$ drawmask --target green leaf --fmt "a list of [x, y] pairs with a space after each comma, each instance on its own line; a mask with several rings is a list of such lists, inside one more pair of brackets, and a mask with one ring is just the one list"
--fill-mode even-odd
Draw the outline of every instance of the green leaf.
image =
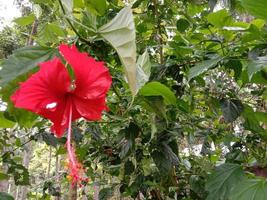
[[241, 102], [242, 101], [232, 99], [230, 100], [223, 99], [220, 103], [221, 103], [221, 107], [226, 124], [227, 123], [235, 121], [240, 115], [241, 114], [243, 110], [243, 106]]
[[0, 181], [4, 180], [8, 180], [9, 178], [10, 177], [6, 174], [0, 172]]
[[64, 7], [67, 12], [68, 13], [72, 13], [73, 5], [73, 0], [61, 0], [62, 3]]
[[14, 122], [7, 119], [5, 117], [3, 112], [0, 112], [0, 128], [11, 128], [16, 124]]
[[190, 22], [189, 24], [188, 20], [182, 18], [178, 20], [177, 21], [176, 26], [178, 31], [182, 33], [184, 33], [190, 26]]
[[13, 121], [16, 121], [21, 127], [30, 128], [36, 123], [36, 121], [37, 115], [31, 112], [21, 109], [15, 108], [13, 102], [11, 102], [10, 97], [14, 92], [17, 89], [19, 82], [23, 82], [27, 78], [27, 74], [20, 76], [17, 79], [13, 80], [6, 85], [1, 89], [2, 97], [3, 101], [7, 102], [7, 109], [4, 116], [9, 119]]
[[135, 144], [135, 139], [138, 135], [140, 130], [138, 126], [136, 124], [132, 123], [130, 123], [128, 127], [127, 127], [123, 130], [125, 134], [125, 138], [124, 136], [125, 141], [123, 143], [120, 154], [119, 153], [120, 158], [124, 158], [133, 148], [134, 150]]
[[76, 8], [83, 8], [84, 7], [84, 3], [83, 0], [73, 0], [73, 7]]
[[149, 83], [145, 85], [145, 86], [141, 88], [140, 93], [143, 96], [159, 96], [163, 97], [164, 101], [165, 104], [168, 105], [173, 104], [171, 105], [176, 105], [176, 98], [173, 92], [167, 87], [159, 82], [149, 82]]
[[27, 78], [28, 74], [26, 73], [32, 72], [36, 67], [39, 63], [49, 59], [54, 55], [57, 50], [48, 47], [34, 46], [28, 46], [23, 48], [15, 50], [14, 53], [1, 63], [2, 70], [1, 68], [0, 73], [0, 84], [3, 88], [1, 90], [3, 100], [8, 103], [7, 111], [10, 116], [14, 118], [13, 120], [19, 123], [22, 127], [31, 128], [36, 121], [37, 115], [33, 113], [26, 111], [23, 109], [16, 109], [13, 104], [10, 100], [10, 97], [18, 86], [18, 83], [23, 81]]
[[262, 127], [259, 122], [263, 120], [258, 120], [259, 116], [257, 116], [257, 112], [254, 112], [252, 108], [250, 106], [246, 105], [244, 107], [244, 111], [242, 112], [242, 116], [243, 116], [245, 120], [244, 127], [247, 130], [251, 131], [253, 133], [257, 134], [266, 141], [267, 141], [267, 131], [264, 129]]
[[267, 7], [266, 0], [241, 0], [241, 2], [244, 8], [251, 14], [257, 17], [262, 19], [267, 20]]
[[0, 192], [0, 199], [3, 200], [14, 200], [14, 198], [10, 195], [9, 194], [4, 192]]
[[225, 65], [226, 68], [231, 69], [234, 71], [234, 76], [235, 80], [238, 80], [240, 77], [242, 73], [242, 62], [239, 60], [230, 60], [226, 62]]
[[249, 78], [249, 80], [250, 82], [252, 78], [253, 76], [253, 75], [259, 71], [260, 71], [265, 68], [267, 68], [267, 56], [263, 56], [265, 57], [258, 57], [257, 60], [253, 60], [248, 63], [248, 68], [247, 70]]
[[127, 161], [126, 163], [125, 161], [124, 168], [124, 174], [127, 175], [131, 175], [134, 171], [135, 167], [132, 161], [128, 160]]
[[9, 81], [14, 80], [17, 76], [25, 74], [37, 66], [39, 63], [49, 59], [54, 55], [57, 50], [53, 48], [48, 47], [34, 46], [28, 46], [15, 50], [13, 54], [6, 59], [1, 65], [2, 69], [0, 71], [0, 86], [5, 86]]
[[173, 166], [170, 159], [167, 158], [165, 154], [161, 151], [158, 150], [154, 150], [151, 154], [152, 157], [160, 173], [163, 173], [161, 174], [165, 175], [169, 174]]
[[29, 174], [28, 169], [23, 166], [23, 165], [17, 163], [19, 162], [14, 159], [15, 157], [12, 160], [10, 152], [6, 152], [6, 153], [2, 155], [2, 159], [3, 163], [7, 163], [8, 165], [7, 175], [8, 174], [12, 174], [14, 178], [15, 185], [29, 185]]
[[217, 57], [217, 58], [209, 60], [206, 60], [201, 62], [197, 64], [193, 67], [189, 69], [189, 73], [188, 78], [189, 82], [192, 78], [194, 78], [208, 70], [216, 66], [217, 66], [217, 65], [222, 59], [221, 57]]
[[24, 26], [28, 25], [33, 23], [35, 19], [35, 16], [32, 14], [24, 17], [20, 17], [13, 20], [13, 21], [19, 25]]
[[148, 82], [151, 72], [151, 65], [148, 52], [147, 53], [147, 49], [143, 54], [138, 57], [137, 64], [137, 72], [136, 77], [137, 75], [137, 81], [136, 92], [138, 92], [138, 90], [144, 86], [146, 82]]
[[164, 102], [164, 100], [162, 96], [147, 96], [144, 98], [144, 102], [143, 107], [144, 107], [149, 111], [154, 112], [158, 117], [167, 119], [166, 112], [166, 108]]
[[105, 14], [107, 7], [107, 5], [106, 0], [85, 0], [85, 5], [96, 12], [97, 13], [101, 15]]
[[41, 136], [44, 142], [48, 145], [50, 145], [54, 147], [57, 147], [58, 141], [56, 137], [52, 134], [50, 133], [45, 132], [41, 133]]
[[266, 200], [267, 196], [267, 181], [264, 179], [246, 179], [237, 185], [232, 191], [229, 199], [232, 200]]
[[136, 93], [136, 47], [135, 38], [136, 38], [134, 21], [132, 12], [130, 7], [125, 7], [108, 23], [101, 27], [100, 27], [98, 31], [102, 37], [108, 41], [116, 50], [124, 67], [129, 86], [132, 93], [134, 96]]
[[39, 34], [39, 38], [38, 39], [46, 43], [47, 42], [53, 42], [57, 41], [58, 37], [64, 37], [66, 35], [64, 30], [59, 26], [55, 23], [46, 23], [43, 28], [40, 32]]
[[216, 168], [216, 169], [210, 176], [206, 184], [206, 189], [209, 193], [209, 194], [206, 200], [223, 200], [228, 199], [230, 193], [233, 188], [236, 184], [240, 183], [245, 176], [244, 177], [244, 172], [241, 167], [241, 166], [237, 164], [226, 163], [222, 165]]
[[257, 120], [262, 122], [267, 123], [267, 113], [265, 112], [255, 112], [255, 115]]
[[27, 170], [23, 165], [17, 164], [16, 165], [12, 165], [10, 168], [9, 166], [8, 173], [12, 173], [13, 177], [14, 177], [15, 185], [30, 185], [29, 176], [28, 168]]
[[113, 193], [111, 188], [104, 188], [100, 190], [99, 195], [99, 200], [107, 200], [111, 197]]
[[151, 154], [152, 157], [160, 173], [166, 178], [170, 173], [173, 168], [173, 166], [177, 166], [179, 163], [179, 159], [177, 155], [177, 151], [175, 154], [174, 151], [171, 147], [171, 143], [167, 144], [166, 142], [161, 142], [161, 143]]
[[210, 13], [207, 18], [207, 19], [210, 23], [216, 27], [221, 28], [224, 26], [228, 26], [232, 24], [233, 23], [233, 19], [232, 18], [229, 14], [226, 9], [223, 9], [216, 12], [212, 13]]

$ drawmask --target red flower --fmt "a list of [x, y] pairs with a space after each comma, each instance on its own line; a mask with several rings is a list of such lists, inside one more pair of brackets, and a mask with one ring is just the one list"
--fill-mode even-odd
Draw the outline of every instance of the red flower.
[[69, 128], [67, 147], [68, 150], [71, 173], [74, 182], [78, 181], [79, 177], [78, 173], [79, 169], [70, 141], [71, 135], [71, 122], [76, 120], [82, 117], [88, 120], [100, 120], [103, 110], [107, 110], [105, 99], [111, 84], [111, 77], [103, 62], [99, 62], [85, 53], [80, 53], [75, 46], [69, 47], [66, 45], [60, 45], [59, 50], [61, 54], [69, 65], [71, 66], [74, 73], [75, 79], [72, 81], [67, 69], [58, 57], [56, 57], [49, 61], [40, 63], [40, 70], [34, 74], [26, 81], [20, 84], [20, 88], [11, 96], [11, 99], [17, 108], [23, 108], [38, 114], [52, 121], [53, 125], [51, 129], [54, 134], [58, 137], [61, 137], [66, 129]]

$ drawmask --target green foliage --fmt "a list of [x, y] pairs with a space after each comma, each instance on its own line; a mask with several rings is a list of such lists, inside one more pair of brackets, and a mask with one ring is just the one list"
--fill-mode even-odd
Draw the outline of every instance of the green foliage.
[[18, 25], [25, 26], [33, 23], [35, 19], [35, 16], [31, 14], [32, 15], [20, 17], [15, 19], [14, 22], [18, 24]]
[[3, 112], [0, 112], [0, 127], [5, 128], [12, 128], [14, 126], [14, 122], [13, 122], [9, 120], [5, 118], [7, 117], [5, 117]]
[[244, 7], [248, 12], [257, 17], [260, 18], [267, 20], [267, 6], [265, 0], [259, 0], [255, 1], [251, 0], [241, 0], [241, 2]]
[[28, 46], [16, 50], [10, 57], [1, 64], [2, 70], [1, 69], [0, 82], [0, 86], [4, 86], [9, 82], [15, 79], [17, 76], [25, 74], [36, 67], [37, 67], [38, 63], [45, 61], [51, 58], [55, 53], [56, 52], [54, 48], [37, 46]]
[[177, 30], [182, 33], [186, 31], [190, 26], [190, 22], [189, 24], [188, 20], [182, 18], [178, 20], [177, 19], [176, 27], [177, 25]]
[[219, 62], [223, 59], [220, 57], [218, 57], [210, 60], [206, 60], [199, 63], [194, 66], [195, 67], [190, 68], [188, 76], [188, 78], [190, 81], [193, 77], [194, 78], [210, 69], [217, 66], [218, 62]]
[[10, 195], [4, 192], [0, 192], [0, 199], [3, 200], [14, 200], [14, 198]]
[[217, 12], [211, 13], [207, 16], [208, 23], [209, 22], [216, 27], [221, 28], [223, 28], [225, 26], [230, 26], [232, 24], [233, 20], [231, 16], [229, 14], [226, 9], [223, 9], [218, 11]]
[[3, 181], [1, 180], [5, 180], [9, 179], [9, 176], [6, 174], [0, 172], [0, 180]]
[[232, 200], [262, 200], [266, 199], [267, 193], [267, 181], [263, 179], [247, 179], [238, 184], [232, 192], [229, 199]]
[[18, 163], [13, 159], [12, 158], [10, 152], [8, 152], [3, 155], [2, 156], [3, 163], [7, 164], [8, 166], [7, 174], [11, 174], [14, 178], [14, 181], [16, 185], [28, 185], [30, 184], [29, 179], [29, 173], [27, 169], [22, 165]]
[[233, 164], [227, 163], [218, 167], [215, 171], [209, 178], [207, 182], [206, 187], [207, 191], [209, 191], [209, 196], [208, 194], [207, 200], [211, 200], [216, 199], [221, 200], [228, 199], [230, 193], [229, 193], [232, 189], [233, 187], [242, 182], [244, 177], [245, 177], [244, 173], [240, 165], [237, 164]]
[[255, 60], [253, 60], [248, 63], [248, 75], [250, 80], [252, 79], [253, 75], [259, 71], [260, 71], [265, 68], [266, 70], [267, 66], [267, 57], [259, 57]]
[[99, 195], [99, 200], [108, 200], [112, 195], [112, 189], [110, 188], [104, 188], [100, 190]]
[[47, 23], [49, 24], [45, 24], [42, 30], [40, 31], [39, 36], [39, 40], [42, 41], [51, 42], [55, 42], [56, 38], [60, 37], [64, 37], [66, 34], [64, 30], [59, 26], [55, 23]]
[[169, 88], [162, 84], [158, 82], [151, 82], [147, 84], [140, 90], [140, 94], [144, 96], [160, 96], [164, 99], [164, 103], [167, 105], [173, 104], [171, 105], [176, 105], [176, 98], [172, 91]]
[[97, 1], [91, 0], [85, 0], [85, 5], [90, 9], [88, 10], [92, 10], [96, 13], [100, 15], [101, 15], [105, 14], [106, 8], [107, 10], [107, 5], [106, 0], [101, 0]]
[[136, 51], [135, 34], [134, 21], [132, 13], [130, 7], [125, 7], [108, 23], [99, 28], [98, 31], [102, 37], [106, 39], [116, 50], [118, 54], [125, 69], [127, 79], [129, 83], [129, 86], [134, 96], [136, 92]]
[[243, 110], [243, 106], [241, 102], [242, 101], [236, 100], [227, 100], [223, 99], [222, 101], [221, 99], [221, 107], [226, 124], [227, 123], [235, 121], [237, 118], [238, 117], [239, 117]]

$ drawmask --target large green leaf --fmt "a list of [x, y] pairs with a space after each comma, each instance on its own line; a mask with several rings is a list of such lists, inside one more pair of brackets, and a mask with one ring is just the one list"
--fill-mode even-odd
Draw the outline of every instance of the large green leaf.
[[15, 123], [9, 120], [4, 117], [4, 113], [2, 112], [0, 112], [0, 128], [9, 128], [13, 127]]
[[0, 199], [3, 200], [14, 200], [14, 198], [10, 195], [9, 194], [4, 192], [0, 192]]
[[135, 38], [136, 38], [134, 21], [132, 12], [130, 7], [125, 7], [108, 23], [101, 27], [100, 27], [98, 31], [102, 37], [108, 41], [116, 50], [125, 69], [126, 76], [132, 93], [134, 96], [136, 93], [136, 47]]
[[167, 119], [166, 112], [166, 107], [164, 103], [164, 100], [162, 96], [146, 96], [144, 99], [142, 106], [147, 109], [147, 110], [156, 113], [158, 117]]
[[236, 164], [227, 163], [218, 167], [213, 174], [209, 177], [207, 182], [206, 185], [206, 189], [209, 193], [207, 199], [208, 200], [227, 200], [231, 191], [235, 185], [241, 182], [241, 180], [245, 177], [242, 169], [240, 165]]
[[28, 25], [33, 23], [35, 19], [35, 16], [33, 14], [26, 16], [17, 18], [13, 20], [13, 21], [19, 25], [24, 26]]
[[252, 108], [250, 106], [246, 105], [244, 107], [244, 111], [242, 112], [242, 116], [243, 116], [245, 120], [244, 127], [247, 130], [251, 131], [253, 133], [257, 134], [266, 141], [267, 141], [267, 131], [260, 125], [259, 121], [263, 121], [267, 119], [259, 119], [261, 115], [262, 117], [263, 115], [264, 114], [259, 114], [259, 112], [254, 112]]
[[219, 103], [221, 103], [221, 107], [226, 124], [227, 123], [232, 122], [238, 118], [242, 112], [243, 110], [243, 106], [241, 102], [241, 101], [233, 99], [229, 100], [224, 99]]
[[164, 176], [168, 175], [173, 167], [173, 166], [177, 166], [179, 163], [179, 159], [177, 155], [177, 151], [176, 154], [173, 149], [170, 147], [171, 143], [167, 144], [166, 142], [162, 142], [161, 145], [156, 148], [151, 154], [152, 157], [160, 173]]
[[9, 176], [7, 174], [0, 172], [0, 181], [7, 180], [9, 179]]
[[211, 68], [215, 67], [222, 59], [221, 57], [217, 57], [217, 58], [209, 60], [206, 60], [199, 63], [194, 66], [195, 67], [190, 68], [188, 78], [189, 82], [192, 78], [194, 78], [203, 73]]
[[137, 81], [136, 92], [138, 92], [138, 90], [144, 86], [146, 82], [148, 82], [150, 76], [151, 70], [151, 65], [148, 52], [146, 50], [143, 54], [138, 57], [137, 64], [137, 72], [136, 77], [137, 75]]
[[182, 18], [178, 20], [177, 19], [176, 26], [178, 31], [182, 33], [184, 33], [190, 26], [190, 24], [188, 20]]
[[247, 179], [238, 184], [232, 191], [229, 199], [232, 200], [266, 200], [267, 198], [267, 181], [263, 179]]
[[229, 14], [226, 9], [221, 9], [223, 10], [216, 11], [218, 12], [210, 13], [207, 18], [210, 23], [215, 26], [219, 28], [222, 28], [224, 26], [228, 26], [232, 24], [233, 20], [231, 16]]
[[243, 7], [251, 14], [257, 17], [262, 19], [267, 20], [267, 5], [266, 0], [241, 0]]
[[54, 42], [58, 40], [58, 37], [62, 37], [65, 36], [65, 31], [59, 26], [55, 23], [48, 23], [46, 24], [45, 24], [41, 31], [40, 31], [38, 36], [39, 36], [38, 40], [41, 40], [43, 42]]
[[158, 82], [149, 82], [149, 83], [145, 85], [145, 86], [141, 88], [140, 93], [141, 95], [146, 96], [159, 96], [163, 97], [164, 101], [165, 104], [168, 105], [173, 104], [171, 105], [176, 105], [176, 98], [174, 94], [169, 88], [162, 84]]
[[267, 113], [265, 112], [261, 112], [257, 111], [259, 112], [255, 112], [255, 115], [257, 120], [262, 122], [267, 123]]
[[28, 72], [37, 66], [39, 63], [49, 59], [55, 54], [56, 50], [56, 49], [48, 47], [34, 46], [28, 46], [15, 50], [13, 54], [6, 59], [0, 66], [2, 68], [0, 71], [0, 86], [4, 86], [5, 85], [12, 80], [13, 80], [18, 76], [24, 74]]
[[265, 68], [267, 68], [267, 56], [263, 56], [265, 57], [258, 57], [257, 60], [255, 60], [249, 61], [247, 70], [249, 78], [249, 80], [250, 82], [254, 74], [258, 72], [259, 71], [260, 71]]
[[135, 144], [135, 139], [138, 135], [140, 130], [138, 126], [136, 124], [132, 123], [130, 123], [128, 127], [127, 127], [123, 130], [125, 135], [123, 144], [121, 150], [119, 157], [123, 158], [134, 148]]
[[98, 14], [102, 15], [105, 14], [106, 8], [107, 10], [107, 5], [106, 0], [85, 0], [85, 4], [89, 9], [94, 11]]
[[13, 121], [15, 121], [21, 126], [26, 128], [30, 128], [34, 125], [36, 121], [37, 115], [31, 112], [21, 109], [15, 108], [13, 103], [11, 102], [10, 97], [15, 91], [17, 89], [18, 85], [19, 82], [23, 82], [27, 78], [27, 74], [20, 76], [16, 79], [11, 81], [1, 89], [1, 92], [3, 101], [7, 102], [7, 109], [5, 114], [6, 115], [4, 116]]

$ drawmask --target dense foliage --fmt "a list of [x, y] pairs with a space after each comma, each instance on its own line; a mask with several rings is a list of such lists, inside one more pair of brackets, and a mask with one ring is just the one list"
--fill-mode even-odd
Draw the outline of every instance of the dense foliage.
[[[27, 199], [52, 199], [52, 197], [66, 199], [65, 193], [68, 189], [68, 177], [64, 170], [66, 136], [59, 139], [50, 134], [48, 121], [22, 109], [16, 109], [10, 101], [10, 95], [16, 90], [19, 82], [26, 80], [29, 75], [38, 70], [37, 64], [58, 54], [58, 45], [62, 43], [74, 44], [82, 51], [87, 52], [96, 59], [104, 61], [109, 69], [113, 80], [107, 101], [110, 110], [98, 122], [78, 121], [73, 127], [77, 155], [91, 181], [79, 189], [78, 196], [92, 198], [92, 189], [96, 194], [99, 187], [99, 199], [108, 199], [116, 196], [140, 199], [229, 200], [265, 200], [267, 195], [267, 86], [267, 7], [266, 0], [231, 0], [225, 1], [209, 0], [139, 0], [133, 1], [111, 0], [45, 0], [30, 0], [33, 5], [28, 14], [14, 21], [29, 32], [27, 46], [18, 49], [11, 33], [0, 39], [0, 50], [4, 56], [14, 50], [8, 58], [1, 61], [0, 80], [2, 102], [7, 102], [7, 110], [0, 112], [0, 140], [2, 169], [0, 175], [0, 180], [6, 181], [13, 178], [15, 185], [25, 185], [28, 189]], [[48, 174], [42, 169], [25, 167], [20, 152], [30, 143], [35, 155], [41, 147], [42, 154], [50, 152], [50, 159], [44, 159], [50, 169]], [[1, 198], [14, 199], [6, 193], [0, 193]], [[43, 174], [42, 178], [34, 177], [31, 172]], [[51, 164], [51, 156], [56, 158], [56, 164]], [[43, 142], [50, 147], [43, 147]]]

